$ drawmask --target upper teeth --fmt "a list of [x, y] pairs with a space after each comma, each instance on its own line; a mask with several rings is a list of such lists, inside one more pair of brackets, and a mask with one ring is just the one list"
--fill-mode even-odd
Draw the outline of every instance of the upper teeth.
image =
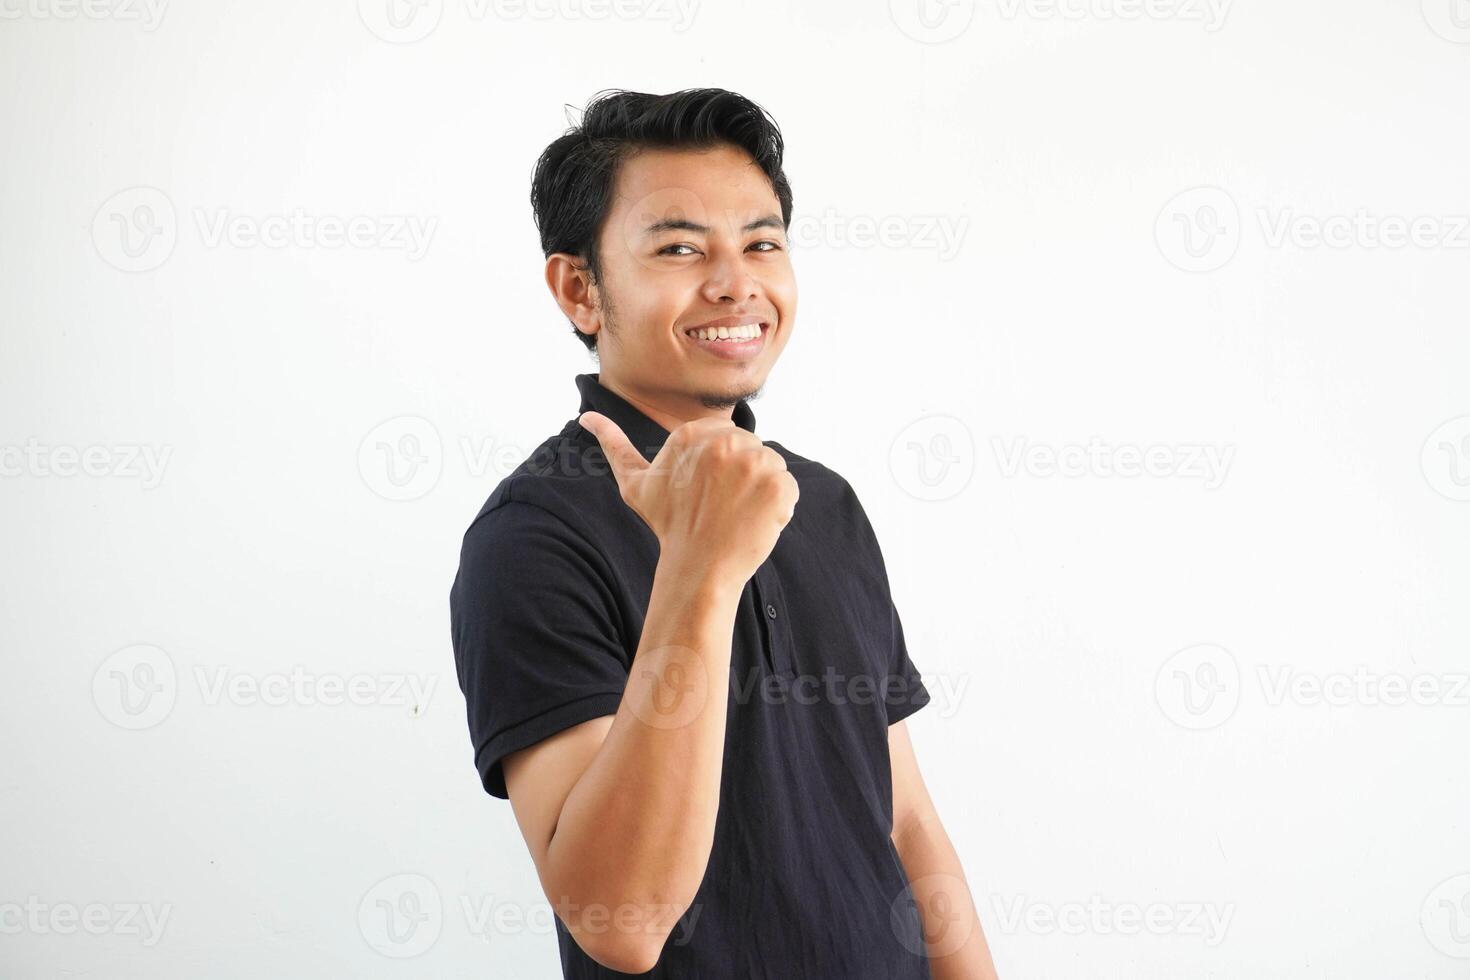
[[688, 331], [689, 335], [697, 339], [710, 340], [745, 340], [760, 336], [761, 330], [759, 323], [739, 326], [712, 328], [698, 328]]

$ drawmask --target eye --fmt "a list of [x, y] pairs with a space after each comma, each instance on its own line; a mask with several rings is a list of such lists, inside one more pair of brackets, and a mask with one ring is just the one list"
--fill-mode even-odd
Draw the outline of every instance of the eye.
[[[661, 255], [681, 256], [698, 253], [698, 249], [686, 243], [677, 243], [662, 247], [656, 254]], [[766, 253], [783, 250], [782, 243], [772, 240], [763, 240], [752, 244], [749, 248]], [[688, 249], [688, 252], [676, 252], [677, 249]], [[769, 246], [764, 248], [760, 246]]]

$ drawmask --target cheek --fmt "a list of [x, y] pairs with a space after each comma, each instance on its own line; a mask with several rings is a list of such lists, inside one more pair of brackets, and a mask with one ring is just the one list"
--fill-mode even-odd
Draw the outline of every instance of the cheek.
[[783, 281], [774, 285], [772, 289], [772, 298], [783, 320], [788, 319], [794, 315], [797, 303], [797, 290], [794, 278]]
[[649, 317], [663, 320], [666, 324], [674, 322], [698, 296], [699, 284], [695, 277], [672, 271], [652, 273], [641, 278], [636, 287], [636, 303]]
[[625, 343], [636, 346], [662, 342], [662, 337], [672, 331], [672, 325], [677, 322], [682, 307], [677, 299], [670, 295], [665, 283], [652, 276], [645, 275], [634, 280], [624, 280], [614, 292], [615, 320], [625, 335]]
[[772, 269], [765, 282], [766, 287], [775, 300], [779, 303], [794, 304], [796, 298], [797, 286], [794, 269], [788, 260]]

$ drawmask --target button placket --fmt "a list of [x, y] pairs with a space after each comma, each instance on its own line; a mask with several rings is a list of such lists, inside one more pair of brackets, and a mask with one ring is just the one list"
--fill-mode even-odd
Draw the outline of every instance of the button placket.
[[773, 674], [795, 674], [791, 652], [791, 637], [783, 592], [778, 574], [767, 563], [759, 568], [753, 578], [758, 610], [763, 623], [763, 634], [766, 639], [767, 665]]

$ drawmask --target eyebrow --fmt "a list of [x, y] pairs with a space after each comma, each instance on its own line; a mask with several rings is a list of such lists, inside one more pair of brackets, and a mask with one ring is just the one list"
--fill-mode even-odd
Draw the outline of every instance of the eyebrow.
[[[652, 235], [671, 230], [686, 231], [707, 235], [711, 229], [707, 226], [685, 219], [671, 218], [658, 221], [645, 228], [645, 235]], [[748, 223], [740, 231], [747, 232], [765, 228], [785, 229], [785, 224], [779, 215], [767, 214]]]

